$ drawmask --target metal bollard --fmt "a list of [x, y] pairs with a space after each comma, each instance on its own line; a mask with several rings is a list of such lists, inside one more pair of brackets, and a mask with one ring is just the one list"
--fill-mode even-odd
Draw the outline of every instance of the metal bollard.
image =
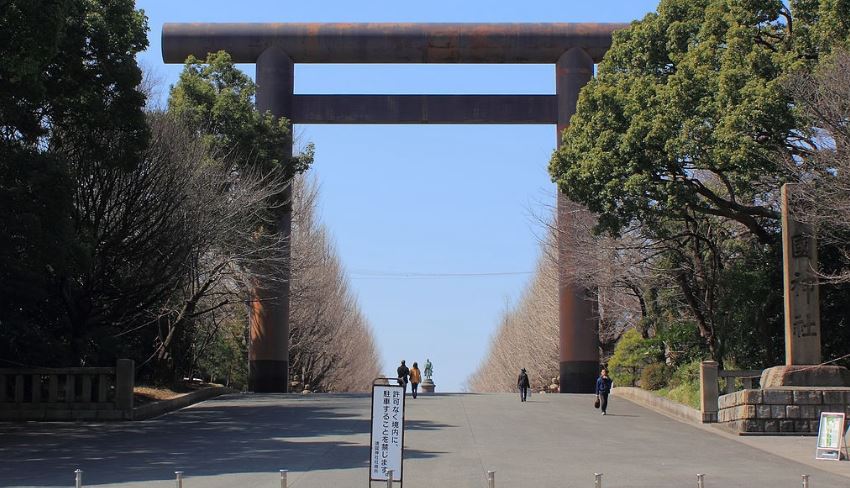
[[75, 488], [82, 488], [82, 475], [83, 471], [80, 469], [76, 469], [75, 472]]
[[489, 488], [495, 488], [495, 472], [493, 471], [487, 471], [488, 487]]
[[176, 481], [176, 487], [178, 488], [182, 488], [183, 484], [183, 471], [175, 471]]
[[809, 475], [807, 474], [803, 474], [802, 477], [802, 488], [809, 488]]
[[602, 473], [594, 473], [594, 477], [595, 479], [594, 484], [594, 488], [602, 488]]
[[392, 488], [393, 484], [393, 470], [389, 469], [391, 470], [387, 470], [387, 488]]
[[287, 476], [288, 470], [280, 470], [280, 484], [281, 488], [287, 488]]
[[704, 488], [704, 474], [697, 474], [697, 488]]

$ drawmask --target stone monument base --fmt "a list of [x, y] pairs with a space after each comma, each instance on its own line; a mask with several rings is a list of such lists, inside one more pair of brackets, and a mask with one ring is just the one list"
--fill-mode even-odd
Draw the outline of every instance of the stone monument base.
[[720, 396], [718, 400], [718, 425], [740, 435], [817, 435], [821, 412], [832, 412], [850, 414], [850, 388], [834, 387], [810, 387], [786, 386], [766, 389], [748, 389]]
[[435, 391], [435, 385], [431, 379], [425, 379], [419, 386], [421, 392], [427, 394], [433, 394]]
[[763, 371], [760, 380], [760, 388], [775, 388], [787, 386], [826, 387], [850, 387], [850, 370], [842, 366], [822, 365], [787, 365], [768, 368]]

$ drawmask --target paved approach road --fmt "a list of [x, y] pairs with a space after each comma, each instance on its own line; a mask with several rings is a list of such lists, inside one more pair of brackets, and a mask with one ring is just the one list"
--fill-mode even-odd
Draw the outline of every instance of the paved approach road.
[[[580, 488], [593, 486], [593, 472], [602, 472], [604, 488], [650, 487], [655, 488], [696, 486], [695, 473], [706, 473], [706, 487], [799, 488], [801, 473], [811, 473], [811, 488], [849, 487], [850, 478], [784, 459], [720, 435], [674, 420], [614, 397], [608, 417], [593, 409], [591, 395], [533, 395], [528, 403], [520, 403], [516, 396], [505, 394], [446, 394], [412, 400], [408, 396], [404, 488], [486, 488], [486, 470], [496, 470], [496, 486], [516, 488]], [[0, 486], [72, 486], [74, 468], [84, 469], [84, 486], [172, 487], [175, 469], [185, 471], [184, 487], [279, 487], [278, 469], [289, 469], [289, 485], [298, 488], [339, 488], [367, 486], [370, 396], [366, 395], [226, 395], [148, 422], [83, 424], [57, 423], [0, 424]]]

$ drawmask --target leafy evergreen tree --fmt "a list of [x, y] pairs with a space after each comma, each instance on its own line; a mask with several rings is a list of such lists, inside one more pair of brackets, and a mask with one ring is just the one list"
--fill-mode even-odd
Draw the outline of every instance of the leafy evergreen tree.
[[116, 170], [125, 171], [137, 166], [149, 139], [143, 112], [144, 96], [137, 89], [142, 77], [134, 56], [147, 46], [145, 17], [130, 0], [58, 0], [43, 2], [8, 0], [0, 11], [0, 220], [0, 278], [3, 298], [0, 308], [0, 323], [8, 340], [0, 341], [0, 357], [20, 363], [78, 363], [84, 361], [88, 329], [94, 319], [96, 304], [80, 297], [93, 271], [99, 267], [97, 223], [90, 220], [91, 180], [97, 172]]
[[210, 146], [215, 154], [232, 156], [240, 165], [248, 165], [266, 172], [274, 170], [279, 172], [287, 179], [306, 170], [312, 161], [312, 146], [308, 146], [304, 154], [291, 157], [288, 151], [292, 144], [291, 122], [284, 118], [276, 119], [270, 114], [257, 111], [254, 104], [256, 89], [255, 83], [235, 66], [225, 51], [208, 54], [207, 60], [200, 60], [192, 56], [188, 58], [178, 83], [172, 87], [169, 98], [169, 111], [184, 118]]

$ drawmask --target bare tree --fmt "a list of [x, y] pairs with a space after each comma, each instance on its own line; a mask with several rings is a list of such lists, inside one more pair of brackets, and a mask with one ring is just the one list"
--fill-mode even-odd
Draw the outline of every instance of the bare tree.
[[[273, 282], [286, 279], [287, 262], [281, 249], [289, 245], [278, 234], [264, 230], [271, 228], [278, 199], [288, 183], [274, 173], [261, 174], [239, 169], [230, 158], [212, 154], [173, 116], [165, 114], [149, 114], [153, 140], [141, 166], [126, 177], [143, 181], [152, 180], [147, 186], [132, 183], [127, 186], [147, 195], [146, 205], [137, 205], [125, 211], [135, 219], [152, 215], [167, 222], [175, 222], [171, 227], [157, 228], [159, 238], [173, 240], [179, 249], [168, 254], [168, 289], [156, 296], [139, 311], [143, 316], [127, 322], [130, 326], [117, 333], [116, 337], [129, 336], [142, 329], [154, 328], [153, 351], [147, 360], [156, 359], [159, 380], [167, 380], [167, 374], [191, 373], [205, 349], [215, 336], [223, 320], [231, 319], [234, 309], [243, 310], [250, 284], [258, 281]], [[156, 269], [163, 264], [162, 257], [156, 255], [166, 250], [159, 247], [152, 249], [154, 260], [142, 260], [139, 264]]]
[[[850, 51], [837, 51], [813, 73], [801, 73], [791, 78], [787, 85], [801, 111], [806, 115], [810, 125], [808, 130], [817, 147], [802, 157], [784, 159], [784, 164], [803, 185], [796, 186], [792, 212], [798, 220], [812, 224], [822, 243], [844, 249], [845, 258], [850, 258], [847, 247], [850, 240], [850, 82]], [[850, 282], [850, 270], [845, 263], [844, 269], [824, 277], [834, 281]]]
[[526, 368], [534, 390], [545, 388], [558, 373], [558, 276], [554, 237], [550, 232], [550, 237], [540, 244], [543, 249], [531, 281], [514, 307], [506, 307], [496, 333], [491, 339], [488, 353], [477, 369], [467, 380], [467, 388], [472, 391], [487, 392], [516, 391], [516, 381], [521, 367]]
[[324, 225], [317, 219], [316, 210], [318, 187], [316, 182], [308, 177], [299, 176], [295, 178], [293, 204], [293, 250], [290, 323], [290, 361], [293, 372], [299, 375], [302, 382], [313, 390], [324, 391], [366, 391], [380, 371], [377, 350], [371, 330], [365, 317], [359, 308], [344, 271]]

